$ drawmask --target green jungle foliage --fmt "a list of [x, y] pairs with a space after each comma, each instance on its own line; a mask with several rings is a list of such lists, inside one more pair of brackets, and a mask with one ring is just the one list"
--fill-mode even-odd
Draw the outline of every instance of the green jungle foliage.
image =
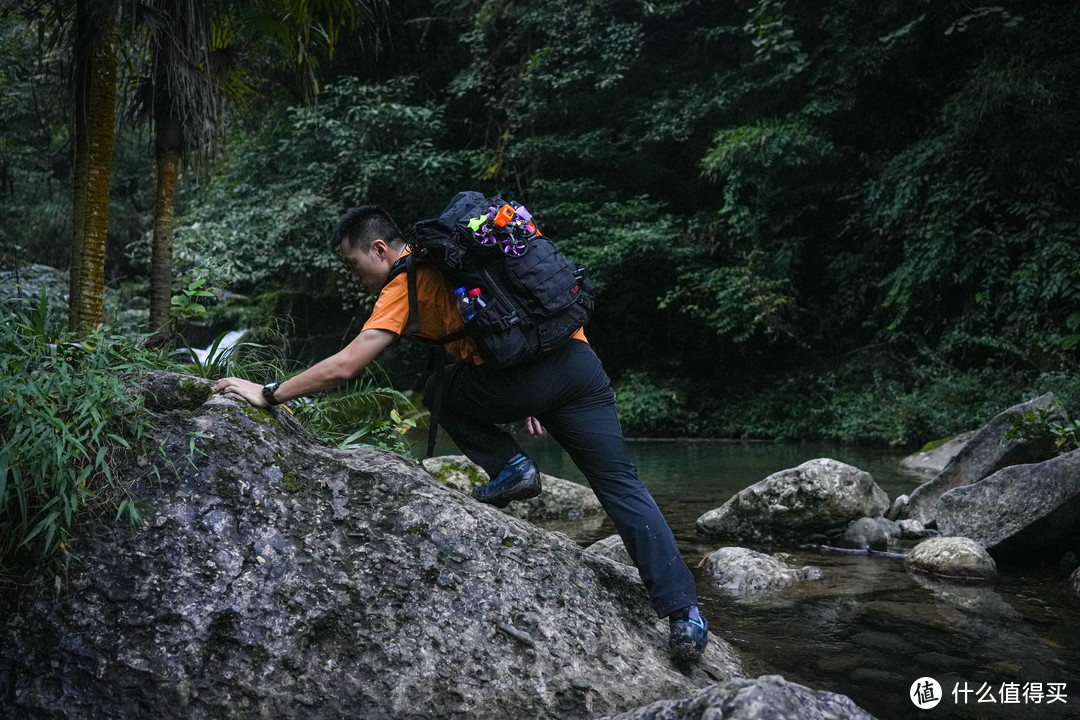
[[234, 136], [235, 144], [203, 188], [190, 212], [193, 221], [177, 232], [177, 257], [181, 268], [196, 269], [211, 259], [218, 267], [217, 283], [232, 288], [258, 287], [261, 283], [288, 281], [318, 289], [341, 265], [327, 239], [340, 212], [373, 196], [394, 197], [400, 209], [413, 212], [427, 204], [424, 198], [465, 178], [466, 155], [436, 148], [436, 142], [445, 131], [440, 111], [432, 105], [413, 100], [412, 83], [404, 79], [369, 87], [350, 77], [327, 85], [317, 106], [284, 108], [274, 122], [261, 124], [255, 132]]
[[[915, 446], [970, 428], [1037, 391], [1054, 390], [1070, 408], [1080, 397], [1080, 231], [1078, 98], [1080, 6], [1065, 0], [984, 6], [929, 0], [735, 0], [723, 3], [538, 0], [526, 4], [500, 0], [404, 0], [389, 4], [376, 37], [342, 38], [332, 62], [321, 63], [317, 103], [299, 106], [296, 95], [265, 82], [265, 99], [236, 111], [216, 159], [185, 173], [177, 230], [178, 292], [205, 266], [219, 268], [212, 281], [238, 298], [236, 305], [210, 309], [209, 322], [289, 315], [305, 333], [323, 323], [321, 346], [345, 342], [347, 319], [320, 310], [343, 302], [362, 317], [371, 299], [356, 297], [326, 240], [340, 212], [363, 201], [383, 204], [404, 226], [438, 212], [454, 192], [467, 186], [524, 201], [564, 252], [589, 267], [599, 289], [597, 313], [586, 331], [616, 383], [626, 429], [633, 434], [839, 439]], [[0, 145], [0, 208], [37, 220], [43, 232], [24, 231], [15, 241], [25, 263], [62, 255], [69, 149], [61, 112], [44, 100], [60, 88], [54, 59], [9, 21], [0, 52], [10, 62], [3, 78], [0, 117], [12, 129]], [[112, 277], [145, 273], [145, 199], [124, 178], [141, 177], [138, 141], [131, 134], [117, 151], [116, 233], [130, 256], [115, 262]], [[400, 390], [416, 386], [422, 363], [395, 346], [385, 367]]]
[[[58, 48], [58, 30], [28, 24], [6, 10], [0, 10], [0, 209], [0, 270], [9, 270], [18, 265], [40, 263], [67, 270], [71, 259], [73, 158], [66, 53]], [[153, 157], [145, 128], [119, 127], [114, 150], [106, 274], [114, 292], [131, 279], [130, 249], [149, 255], [149, 231], [152, 225], [153, 195]], [[107, 321], [115, 326], [116, 317], [107, 312]], [[62, 295], [53, 295], [54, 304]]]
[[34, 33], [30, 32], [16, 18], [0, 16], [0, 127], [4, 128], [0, 140], [0, 217], [4, 218], [0, 239], [0, 258], [6, 271], [18, 264], [49, 260], [64, 266], [70, 261], [71, 203], [70, 198], [71, 150], [64, 106], [53, 101], [65, 92], [61, 61], [39, 47]]
[[[1053, 440], [1056, 451], [1060, 454], [1067, 453], [1080, 448], [1080, 419], [1070, 420], [1066, 412], [1066, 422], [1060, 422], [1053, 411], [1043, 408], [1024, 412], [1014, 423], [1006, 434], [1006, 438], [1013, 439], [1035, 439], [1048, 438]], [[1064, 412], [1064, 404], [1058, 401], [1058, 407]]]
[[387, 387], [386, 378], [379, 378], [377, 371], [368, 371], [340, 388], [305, 402], [293, 404], [295, 416], [311, 431], [330, 445], [343, 449], [350, 449], [362, 445], [373, 445], [409, 456], [413, 456], [412, 447], [405, 434], [427, 420], [426, 413], [407, 395]]
[[[281, 375], [288, 362], [280, 355], [281, 337], [261, 337], [236, 343], [226, 351], [216, 352], [220, 337], [206, 359], [187, 365], [103, 329], [81, 338], [66, 330], [66, 318], [50, 311], [44, 285], [37, 300], [9, 298], [0, 303], [0, 494], [0, 582], [28, 564], [42, 559], [61, 564], [78, 557], [77, 526], [88, 517], [104, 515], [136, 526], [141, 524], [143, 507], [129, 492], [138, 477], [137, 456], [149, 457], [153, 462], [144, 464], [143, 474], [157, 473], [173, 461], [159, 456], [152, 434], [153, 418], [135, 389], [148, 369], [171, 368], [214, 379], [231, 373], [265, 381]], [[308, 429], [333, 446], [348, 448], [367, 443], [409, 455], [410, 445], [403, 434], [423, 420], [421, 411], [404, 394], [381, 387], [372, 371], [341, 390], [296, 406], [295, 413]], [[197, 450], [197, 433], [191, 434], [192, 451]]]
[[128, 494], [128, 486], [120, 480], [121, 470], [133, 465], [136, 454], [150, 452], [151, 417], [142, 404], [142, 398], [129, 390], [147, 369], [161, 364], [159, 357], [103, 330], [78, 338], [66, 331], [66, 324], [49, 321], [47, 296], [43, 288], [38, 303], [6, 301], [0, 321], [0, 571], [6, 570], [14, 557], [54, 558], [65, 561], [78, 552], [72, 542], [79, 519], [90, 515], [107, 514], [135, 525], [141, 523], [140, 504]]

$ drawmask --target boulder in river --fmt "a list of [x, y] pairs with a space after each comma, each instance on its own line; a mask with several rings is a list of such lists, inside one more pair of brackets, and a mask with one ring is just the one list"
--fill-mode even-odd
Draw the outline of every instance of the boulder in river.
[[1066, 454], [1045, 462], [1007, 467], [976, 483], [956, 488], [942, 495], [937, 506], [938, 528], [943, 535], [960, 535], [978, 541], [998, 558], [1059, 557], [1064, 551], [1080, 549], [1080, 449]]
[[712, 575], [717, 586], [722, 589], [738, 593], [780, 589], [808, 579], [821, 579], [821, 569], [811, 566], [807, 566], [799, 568], [788, 565], [781, 556], [769, 555], [741, 547], [725, 547], [715, 551], [702, 560], [700, 566]]
[[740, 677], [716, 684], [686, 699], [661, 701], [604, 720], [874, 720], [873, 716], [860, 708], [848, 697], [825, 691], [815, 691], [801, 685], [788, 682], [781, 676], [769, 675], [752, 679]]
[[597, 554], [627, 565], [633, 566], [633, 561], [625, 547], [621, 538], [618, 534], [614, 534], [597, 541], [586, 548], [586, 552]]
[[153, 452], [128, 476], [134, 497], [149, 506], [147, 526], [136, 530], [113, 526], [108, 518], [82, 523], [73, 563], [57, 588], [47, 575], [17, 596], [5, 597], [0, 632], [0, 716], [65, 718], [144, 717], [188, 719], [337, 717], [413, 719], [450, 718], [581, 718], [620, 712], [663, 698], [681, 697], [740, 672], [739, 662], [723, 638], [714, 634], [699, 667], [684, 674], [668, 659], [666, 619], [656, 619], [636, 571], [581, 550], [571, 539], [487, 507], [435, 480], [410, 460], [378, 449], [335, 450], [315, 441], [283, 409], [257, 410], [229, 396], [210, 397], [205, 381], [162, 372], [149, 379], [161, 452]]
[[886, 512], [884, 517], [890, 520], [895, 521], [899, 518], [910, 499], [908, 495], [902, 494], [894, 498], [889, 508]]
[[897, 525], [901, 531], [901, 535], [903, 539], [921, 539], [937, 533], [937, 531], [931, 531], [925, 528], [923, 524], [916, 520], [912, 519], [906, 519], [898, 521]]
[[926, 524], [935, 519], [937, 502], [943, 494], [954, 488], [976, 482], [1005, 467], [1018, 464], [1042, 461], [1054, 456], [1053, 438], [1048, 434], [1044, 437], [1007, 437], [1010, 431], [1028, 414], [1043, 414], [1048, 421], [1065, 421], [1065, 416], [1052, 392], [1028, 402], [1009, 408], [996, 416], [973, 436], [936, 477], [912, 491], [908, 503], [900, 510], [900, 519], [911, 518]]
[[809, 535], [844, 526], [853, 520], [866, 516], [879, 517], [889, 508], [889, 498], [868, 472], [832, 459], [823, 458], [808, 461], [796, 467], [778, 472], [740, 491], [719, 508], [707, 512], [697, 520], [697, 531], [706, 537], [735, 539], [763, 543], [772, 542], [797, 541]]
[[960, 537], [935, 537], [923, 541], [909, 551], [905, 559], [905, 566], [910, 569], [948, 578], [968, 580], [996, 580], [997, 574], [996, 563], [983, 546], [971, 539]]
[[967, 444], [976, 434], [975, 429], [955, 436], [928, 450], [917, 452], [900, 459], [900, 467], [907, 471], [926, 476], [935, 476], [944, 470], [948, 464]]
[[856, 520], [849, 524], [845, 529], [840, 542], [841, 547], [864, 550], [886, 551], [897, 546], [902, 535], [902, 531], [898, 524], [883, 517], [865, 517]]

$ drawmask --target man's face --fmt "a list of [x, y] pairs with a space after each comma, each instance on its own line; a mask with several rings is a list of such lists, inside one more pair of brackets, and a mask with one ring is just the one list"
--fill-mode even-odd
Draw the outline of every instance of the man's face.
[[358, 285], [363, 289], [369, 292], [376, 293], [382, 288], [390, 269], [390, 264], [387, 260], [387, 246], [380, 240], [375, 240], [367, 251], [352, 247], [344, 240], [339, 247], [339, 253]]

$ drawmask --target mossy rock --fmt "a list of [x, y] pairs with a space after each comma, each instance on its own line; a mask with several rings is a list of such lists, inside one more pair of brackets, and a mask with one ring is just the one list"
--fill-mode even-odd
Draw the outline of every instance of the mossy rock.
[[263, 408], [259, 408], [246, 404], [241, 406], [242, 410], [254, 421], [263, 424], [272, 426], [278, 429], [283, 429], [277, 417], [270, 411]]
[[152, 410], [163, 411], [180, 409], [191, 410], [200, 407], [212, 397], [214, 392], [212, 381], [187, 374], [167, 371], [152, 371], [146, 375], [141, 384], [145, 392], [147, 406]]
[[483, 485], [488, 482], [488, 477], [479, 467], [464, 456], [444, 456], [424, 460], [424, 468], [438, 481], [449, 485], [462, 492], [469, 493], [474, 486]]
[[917, 451], [917, 453], [923, 453], [938, 449], [946, 444], [956, 437], [956, 435], [952, 435], [934, 440], [928, 442]]

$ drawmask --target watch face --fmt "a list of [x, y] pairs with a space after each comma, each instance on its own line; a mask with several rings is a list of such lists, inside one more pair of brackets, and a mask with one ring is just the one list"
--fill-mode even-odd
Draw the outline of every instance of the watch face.
[[262, 392], [265, 399], [272, 405], [277, 405], [279, 403], [274, 394], [281, 382], [277, 382], [270, 384], [264, 386]]

